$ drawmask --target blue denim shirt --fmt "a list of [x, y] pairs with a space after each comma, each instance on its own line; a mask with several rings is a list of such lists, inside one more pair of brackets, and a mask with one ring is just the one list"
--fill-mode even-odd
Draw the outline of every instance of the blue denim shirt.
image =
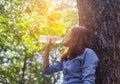
[[57, 61], [54, 63], [45, 68], [43, 71], [44, 74], [53, 74], [54, 72], [63, 71], [63, 84], [95, 84], [95, 73], [97, 64], [99, 60], [96, 54], [92, 49], [86, 48], [83, 54], [76, 57], [72, 59], [68, 59], [68, 60], [62, 62], [58, 61]]

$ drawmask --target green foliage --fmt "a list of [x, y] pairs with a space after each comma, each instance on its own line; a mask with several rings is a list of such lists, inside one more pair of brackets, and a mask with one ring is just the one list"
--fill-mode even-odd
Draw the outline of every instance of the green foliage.
[[[56, 82], [51, 78], [58, 78], [53, 75], [49, 76], [42, 74], [42, 65], [43, 51], [44, 45], [39, 42], [39, 39], [40, 35], [55, 35], [63, 37], [65, 34], [66, 30], [77, 23], [77, 10], [71, 6], [73, 5], [64, 1], [62, 2], [58, 2], [54, 0], [1, 0], [0, 3], [0, 83], [11, 84], [52, 84]], [[55, 50], [60, 53], [55, 55], [60, 55], [61, 51], [62, 52], [61, 48], [57, 47], [57, 48], [55, 46]], [[55, 61], [57, 57], [52, 57], [55, 59], [50, 61]], [[51, 55], [54, 55], [55, 51], [54, 53], [53, 50]]]

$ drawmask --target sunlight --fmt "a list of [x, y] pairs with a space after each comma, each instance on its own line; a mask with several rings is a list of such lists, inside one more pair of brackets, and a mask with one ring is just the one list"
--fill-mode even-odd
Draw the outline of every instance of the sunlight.
[[[55, 81], [53, 78], [48, 76], [44, 77], [42, 73], [42, 66], [44, 47], [44, 43], [40, 42], [40, 36], [44, 35], [46, 36], [50, 36], [48, 35], [55, 37], [56, 40], [57, 38], [56, 45], [60, 45], [61, 42], [66, 30], [77, 23], [78, 23], [78, 12], [76, 6], [76, 1], [74, 0], [11, 0], [0, 0], [0, 9], [1, 7], [0, 14], [0, 40], [1, 40], [0, 44], [2, 45], [0, 48], [1, 52], [0, 53], [1, 60], [0, 61], [2, 66], [0, 66], [1, 70], [5, 73], [1, 73], [0, 76], [5, 76], [8, 81], [2, 80], [10, 84], [17, 84], [21, 80], [21, 84], [25, 83], [34, 82], [33, 84], [43, 84], [47, 84], [51, 82], [51, 83]], [[53, 58], [50, 58], [51, 63], [56, 59], [56, 55], [58, 58], [59, 56], [64, 49], [65, 48], [61, 49], [55, 46], [55, 48], [53, 52], [51, 52], [51, 55], [53, 55]], [[56, 82], [57, 84], [62, 83], [62, 73], [58, 73], [60, 74], [55, 74], [54, 77], [56, 77], [60, 76], [60, 78]], [[45, 79], [49, 79], [49, 81], [45, 81]]]

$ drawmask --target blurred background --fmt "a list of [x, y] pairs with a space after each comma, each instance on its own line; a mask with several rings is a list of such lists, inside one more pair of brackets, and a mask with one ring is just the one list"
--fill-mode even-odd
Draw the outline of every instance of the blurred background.
[[[72, 26], [77, 24], [78, 22], [78, 14], [76, 0], [0, 0], [0, 84], [62, 84], [62, 74], [59, 72], [52, 75], [46, 75], [42, 74], [42, 66], [43, 58], [44, 44], [40, 43], [40, 36], [43, 35], [53, 35], [63, 37], [68, 29]], [[64, 47], [60, 47], [60, 44], [55, 44], [57, 45], [54, 45], [52, 50], [50, 53], [50, 62], [52, 63], [56, 60], [58, 59], [59, 61], [59, 57], [61, 53], [65, 48]]]

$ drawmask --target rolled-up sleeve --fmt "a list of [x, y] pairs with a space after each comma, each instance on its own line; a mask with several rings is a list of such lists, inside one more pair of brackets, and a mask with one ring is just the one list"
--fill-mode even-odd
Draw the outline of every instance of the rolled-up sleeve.
[[97, 65], [97, 64], [99, 60], [96, 54], [93, 50], [88, 50], [86, 55], [85, 58], [83, 68], [82, 74], [83, 78], [82, 77], [83, 83], [84, 84], [95, 84], [95, 73]]
[[60, 61], [56, 61], [56, 62], [48, 66], [43, 70], [43, 74], [49, 74], [47, 75], [52, 74], [55, 72], [61, 71], [62, 69], [62, 63]]

